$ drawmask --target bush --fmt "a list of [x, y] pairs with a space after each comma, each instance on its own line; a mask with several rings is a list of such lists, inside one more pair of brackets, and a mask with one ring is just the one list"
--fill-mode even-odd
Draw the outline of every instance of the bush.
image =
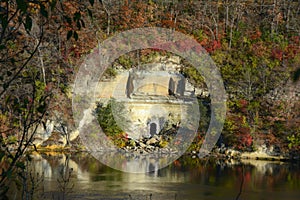
[[288, 147], [291, 149], [298, 149], [299, 151], [300, 147], [300, 133], [295, 133], [297, 134], [292, 134], [292, 135], [287, 137], [287, 139], [289, 142]]
[[[121, 122], [126, 122], [126, 120], [123, 115], [124, 111], [124, 105], [115, 101], [115, 99], [110, 99], [106, 105], [103, 103], [98, 103], [96, 110], [97, 119], [102, 129], [107, 136], [111, 138], [115, 145], [119, 147], [123, 147], [126, 145], [127, 139], [128, 141], [127, 136], [117, 123], [114, 117], [118, 117], [118, 121]], [[118, 116], [114, 116], [113, 113], [113, 109], [119, 114]]]

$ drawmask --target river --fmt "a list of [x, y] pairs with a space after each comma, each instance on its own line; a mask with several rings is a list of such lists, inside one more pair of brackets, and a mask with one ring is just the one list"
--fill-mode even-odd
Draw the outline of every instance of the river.
[[[34, 182], [34, 199], [98, 199], [113, 200], [128, 199], [144, 200], [148, 199], [157, 200], [197, 200], [201, 199], [210, 200], [220, 199], [225, 200], [245, 199], [246, 200], [279, 200], [286, 199], [291, 200], [300, 198], [300, 165], [296, 163], [291, 163], [251, 160], [245, 160], [239, 161], [229, 160], [209, 159], [201, 160], [187, 156], [181, 158], [175, 161], [170, 165], [155, 172], [143, 174], [124, 173], [110, 168], [102, 164], [87, 153], [73, 154], [34, 154], [30, 155], [31, 160], [27, 164], [28, 170], [24, 179], [20, 183], [27, 186], [27, 190], [24, 194], [30, 193]], [[12, 186], [9, 191], [9, 195], [10, 199], [19, 199], [23, 191], [17, 187]]]

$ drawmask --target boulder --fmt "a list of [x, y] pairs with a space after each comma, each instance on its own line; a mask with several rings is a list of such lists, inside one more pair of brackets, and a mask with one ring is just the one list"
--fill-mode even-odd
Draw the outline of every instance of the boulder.
[[153, 137], [149, 139], [146, 143], [148, 145], [154, 145], [160, 141], [155, 137]]
[[241, 156], [241, 152], [231, 149], [227, 149], [225, 152], [225, 155], [231, 158], [236, 158]]
[[137, 143], [139, 144], [141, 148], [146, 148], [147, 145], [142, 142]]

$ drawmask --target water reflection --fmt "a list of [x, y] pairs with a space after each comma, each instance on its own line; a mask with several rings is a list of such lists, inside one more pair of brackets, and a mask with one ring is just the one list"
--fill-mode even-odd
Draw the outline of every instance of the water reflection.
[[[254, 161], [247, 160], [243, 161], [237, 161], [229, 160], [225, 161], [213, 159], [202, 160], [185, 157], [175, 161], [167, 167], [154, 172], [142, 174], [125, 173], [109, 168], [87, 154], [32, 154], [32, 160], [28, 165], [31, 171], [38, 176], [43, 176], [43, 183], [39, 185], [39, 190], [36, 191], [36, 199], [147, 199], [165, 199], [163, 200], [172, 199], [235, 199], [241, 187], [242, 187], [241, 199], [281, 199], [285, 198], [290, 199], [299, 199], [300, 193], [300, 169], [299, 164], [284, 163], [280, 162]], [[21, 196], [21, 192], [16, 187], [12, 187], [9, 194], [16, 199]], [[150, 161], [149, 167], [155, 167]], [[66, 181], [65, 186], [59, 183]]]

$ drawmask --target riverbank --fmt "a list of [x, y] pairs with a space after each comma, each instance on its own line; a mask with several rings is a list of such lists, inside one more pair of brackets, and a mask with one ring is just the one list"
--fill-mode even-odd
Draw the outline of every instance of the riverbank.
[[215, 148], [211, 154], [211, 155], [215, 155], [218, 157], [222, 157], [230, 159], [241, 160], [255, 160], [274, 161], [293, 162], [297, 161], [296, 162], [300, 161], [300, 155], [294, 152], [281, 152], [278, 150], [274, 150], [273, 147], [267, 148], [264, 145], [260, 147], [255, 151], [241, 151], [235, 150], [232, 148], [227, 148], [223, 146], [219, 148]]
[[[235, 150], [227, 147], [225, 151], [220, 151], [220, 148], [216, 148], [205, 158], [210, 158], [237, 160], [237, 161], [244, 160], [254, 160], [269, 161], [292, 162], [300, 162], [300, 156], [293, 153], [284, 153], [275, 155], [270, 153], [260, 151], [248, 152], [243, 152]], [[34, 152], [44, 154], [42, 153], [49, 154], [64, 154], [89, 153], [89, 151], [82, 146], [78, 147], [67, 146], [69, 147], [63, 147], [52, 145], [53, 146], [39, 147], [35, 148], [37, 149], [31, 148], [28, 152], [29, 154]], [[122, 150], [127, 149], [123, 152], [130, 152], [140, 154], [145, 154], [145, 152], [152, 153], [156, 153], [155, 151], [150, 152], [149, 149], [147, 151], [141, 148], [135, 149], [131, 149], [126, 147]], [[189, 156], [195, 159], [198, 158], [198, 152], [194, 151], [189, 152], [185, 152], [182, 156], [184, 157]], [[164, 148], [156, 148], [157, 153], [160, 149], [160, 153], [169, 154], [173, 154], [172, 150]], [[165, 149], [162, 152], [161, 149]]]

